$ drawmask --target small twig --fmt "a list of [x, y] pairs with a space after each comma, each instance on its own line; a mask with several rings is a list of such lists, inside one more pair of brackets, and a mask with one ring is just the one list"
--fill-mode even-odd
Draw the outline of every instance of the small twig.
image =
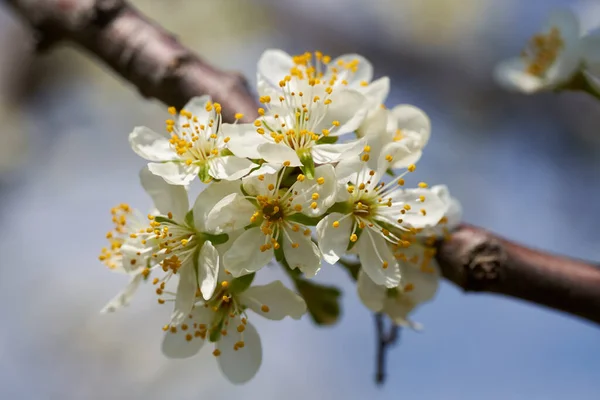
[[384, 314], [379, 313], [374, 314], [377, 336], [376, 367], [375, 382], [379, 385], [384, 384], [386, 377], [386, 357], [388, 348], [396, 344], [397, 340], [399, 339], [400, 327], [392, 323], [391, 324], [388, 331], [385, 332]]

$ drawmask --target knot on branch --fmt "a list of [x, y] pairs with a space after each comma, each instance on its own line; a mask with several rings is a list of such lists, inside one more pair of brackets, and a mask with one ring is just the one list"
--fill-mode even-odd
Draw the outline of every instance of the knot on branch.
[[500, 279], [502, 274], [502, 268], [507, 258], [507, 254], [501, 243], [494, 239], [489, 238], [473, 247], [469, 253], [467, 262], [463, 266], [465, 270], [466, 278], [465, 290], [479, 291], [484, 290], [492, 284]]

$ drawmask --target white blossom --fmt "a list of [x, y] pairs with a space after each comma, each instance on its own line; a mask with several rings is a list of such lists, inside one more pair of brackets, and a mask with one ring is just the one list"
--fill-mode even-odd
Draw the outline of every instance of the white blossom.
[[369, 146], [371, 155], [369, 162], [371, 168], [376, 169], [378, 158], [385, 146], [391, 143], [401, 142], [410, 150], [410, 154], [395, 162], [390, 168], [406, 168], [409, 164], [414, 164], [420, 159], [423, 149], [429, 140], [431, 129], [431, 124], [427, 115], [420, 109], [412, 105], [402, 104], [389, 109], [379, 107], [368, 115], [357, 131], [357, 135], [366, 139]]
[[411, 164], [403, 174], [387, 183], [382, 181], [383, 175], [390, 166], [402, 162], [403, 157], [411, 157], [411, 152], [401, 143], [392, 143], [385, 147], [379, 159], [377, 170], [369, 169], [363, 156], [363, 162], [355, 163], [340, 163], [336, 169], [337, 178], [342, 188], [338, 189], [337, 202], [332, 212], [320, 221], [317, 226], [317, 232], [319, 247], [326, 262], [334, 264], [346, 253], [349, 247], [355, 246], [364, 270], [376, 284], [392, 288], [400, 284], [401, 272], [398, 264], [387, 244], [398, 244], [406, 247], [411, 244], [405, 239], [405, 235], [412, 235], [414, 230], [437, 224], [446, 211], [446, 206], [423, 182], [418, 189], [404, 189], [404, 174], [415, 170], [415, 166]]
[[569, 82], [582, 66], [585, 59], [598, 59], [597, 46], [591, 45], [587, 47], [582, 45], [579, 20], [570, 10], [552, 12], [544, 26], [538, 34], [534, 35], [528, 45], [519, 57], [507, 60], [499, 64], [495, 70], [495, 76], [498, 82], [509, 89], [529, 93], [545, 90], [551, 90]]
[[[159, 303], [164, 303], [163, 293], [173, 295], [175, 308], [171, 318], [171, 324], [178, 324], [192, 308], [196, 294], [200, 293], [206, 299], [211, 297], [215, 289], [220, 257], [212, 242], [218, 244], [227, 240], [227, 235], [212, 235], [205, 226], [207, 210], [226, 194], [230, 193], [238, 187], [234, 184], [225, 182], [212, 184], [198, 196], [193, 208], [189, 210], [188, 196], [186, 190], [181, 186], [170, 185], [144, 167], [140, 175], [142, 185], [153, 200], [157, 211], [156, 215], [148, 215], [149, 222], [146, 226], [130, 232], [129, 237], [118, 249], [118, 255], [122, 268], [131, 270], [134, 277], [124, 292], [131, 295], [142, 279], [160, 271], [165, 272], [161, 278], [155, 277], [152, 283], [157, 286], [156, 292], [159, 296]], [[127, 303], [123, 300], [123, 294], [119, 294], [105, 310], [112, 311]], [[178, 276], [176, 293], [168, 293], [165, 288], [173, 276]]]
[[166, 332], [162, 346], [163, 353], [169, 358], [186, 358], [197, 354], [207, 340], [215, 343], [214, 355], [223, 374], [233, 383], [240, 384], [248, 381], [256, 374], [262, 362], [262, 345], [258, 333], [253, 325], [249, 322], [248, 309], [266, 318], [273, 320], [280, 320], [287, 316], [298, 320], [306, 311], [306, 304], [302, 298], [287, 288], [279, 281], [260, 286], [249, 286], [253, 275], [248, 275], [240, 279], [232, 279], [221, 271], [219, 286], [213, 297], [207, 301], [200, 299], [179, 326], [168, 325], [163, 328]]
[[[209, 96], [192, 98], [180, 112], [178, 120], [170, 119], [166, 121], [167, 132], [171, 134], [170, 138], [145, 127], [136, 127], [129, 137], [129, 141], [133, 150], [139, 155], [150, 162], [147, 167], [152, 173], [161, 177], [167, 182], [174, 185], [189, 185], [197, 175], [204, 182], [208, 182], [212, 179], [236, 180], [246, 175], [249, 171], [258, 166], [250, 160], [233, 155], [228, 148], [229, 137], [223, 134], [223, 127], [220, 104], [212, 102]], [[175, 109], [170, 107], [169, 112], [175, 114]]]
[[369, 110], [384, 103], [389, 92], [389, 77], [383, 77], [373, 81], [373, 68], [370, 62], [362, 56], [357, 54], [346, 54], [331, 60], [330, 56], [324, 55], [318, 51], [313, 54], [309, 52], [294, 57], [281, 50], [271, 49], [265, 51], [259, 60], [257, 75], [259, 81], [263, 80], [272, 87], [277, 87], [280, 81], [285, 80], [291, 71], [302, 73], [304, 77], [314, 76], [327, 82], [333, 88], [344, 87], [359, 91], [367, 98]]
[[326, 78], [315, 69], [306, 68], [303, 64], [294, 64], [275, 86], [270, 85], [271, 80], [259, 80], [258, 90], [264, 107], [259, 109], [259, 117], [254, 124], [240, 124], [227, 126], [223, 129], [231, 139], [230, 148], [235, 154], [254, 159], [262, 158], [268, 162], [280, 165], [302, 167], [303, 172], [309, 179], [313, 177], [315, 165], [333, 163], [359, 154], [364, 146], [364, 141], [358, 140], [342, 143], [338, 143], [339, 136], [352, 132], [358, 127], [367, 114], [369, 103], [366, 97], [357, 90], [348, 88], [342, 84], [335, 83], [342, 78], [336, 77]]
[[215, 206], [208, 216], [207, 226], [216, 231], [230, 232], [243, 228], [247, 229], [232, 243], [230, 250], [224, 254], [224, 266], [234, 276], [239, 276], [257, 271], [268, 263], [278, 251], [282, 252], [291, 269], [299, 268], [308, 278], [314, 276], [321, 267], [321, 255], [317, 247], [311, 240], [311, 230], [304, 223], [323, 214], [334, 203], [337, 184], [333, 167], [329, 164], [315, 168], [315, 178], [311, 180], [302, 175], [290, 176], [295, 182], [286, 188], [282, 184], [292, 170], [284, 168], [278, 173], [247, 177], [242, 180], [245, 196], [235, 193], [225, 197]]

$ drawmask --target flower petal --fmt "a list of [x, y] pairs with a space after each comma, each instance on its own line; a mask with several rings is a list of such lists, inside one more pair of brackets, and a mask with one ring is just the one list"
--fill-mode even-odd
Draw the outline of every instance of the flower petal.
[[295, 233], [293, 229], [285, 228], [285, 238], [283, 241], [283, 250], [285, 258], [291, 269], [299, 269], [308, 278], [314, 277], [321, 267], [321, 255], [317, 246], [313, 243], [310, 234], [310, 230], [308, 235], [305, 234], [305, 227], [300, 226], [300, 229]]
[[256, 207], [242, 195], [237, 193], [233, 193], [226, 196], [214, 206], [207, 216], [205, 227], [207, 230], [215, 233], [230, 232], [243, 228], [251, 223], [250, 219], [256, 211]]
[[326, 144], [322, 144], [313, 146], [312, 153], [313, 159], [316, 164], [323, 164], [334, 163], [344, 159], [349, 159], [358, 156], [364, 148], [366, 141], [363, 139], [358, 140], [346, 143]]
[[210, 231], [206, 226], [206, 220], [209, 214], [217, 203], [221, 201], [225, 197], [230, 194], [235, 193], [241, 194], [239, 182], [229, 181], [222, 181], [220, 182], [214, 182], [207, 186], [198, 196], [195, 201], [193, 208], [194, 222], [196, 230], [202, 232]]
[[[322, 253], [323, 259], [328, 263], [333, 265], [345, 254], [350, 242], [350, 238], [353, 222], [353, 218], [340, 213], [332, 213], [323, 218], [316, 226], [319, 248]], [[340, 224], [334, 228], [334, 221]]]
[[[421, 228], [435, 226], [445, 214], [448, 209], [449, 205], [443, 202], [431, 189], [409, 189], [392, 193], [390, 196], [393, 202], [393, 207], [388, 208], [392, 214], [391, 221], [398, 217], [400, 208], [406, 212], [402, 214], [402, 219], [404, 224], [409, 224], [415, 228]], [[404, 206], [408, 206], [410, 210], [406, 210]], [[421, 201], [421, 196], [424, 196], [424, 201]], [[422, 210], [426, 211], [423, 214]]]
[[354, 131], [358, 128], [366, 116], [368, 103], [366, 97], [356, 90], [335, 88], [329, 98], [332, 103], [326, 106], [326, 112], [323, 118], [315, 128], [315, 132], [319, 132], [323, 129], [330, 129], [333, 125], [333, 121], [337, 121], [341, 124], [331, 134], [337, 136]]
[[209, 161], [210, 169], [209, 173], [213, 178], [221, 180], [237, 180], [248, 174], [254, 167], [258, 166], [248, 159], [234, 156], [223, 156], [221, 157], [216, 157]]
[[397, 128], [403, 131], [408, 131], [416, 133], [420, 140], [421, 147], [424, 147], [427, 143], [429, 139], [431, 131], [431, 123], [427, 114], [420, 109], [411, 105], [407, 105], [399, 105], [390, 110], [391, 116], [396, 120]]
[[[211, 117], [209, 113], [206, 109], [207, 103], [211, 101], [211, 97], [207, 95], [202, 95], [204, 96], [194, 97], [189, 100], [183, 108], [185, 110], [192, 114], [193, 117], [196, 117], [199, 123], [206, 123]], [[191, 122], [187, 117], [180, 115], [178, 123], [180, 127], [184, 124]]]
[[166, 162], [164, 163], [149, 163], [148, 168], [153, 174], [162, 177], [168, 184], [175, 185], [187, 186], [195, 179], [199, 170], [199, 167], [192, 165], [189, 166], [179, 162]]
[[301, 318], [306, 313], [307, 307], [303, 298], [283, 285], [282, 281], [275, 281], [266, 285], [252, 286], [240, 295], [240, 303], [248, 307], [258, 314], [272, 320], [282, 320], [284, 317], [289, 316], [296, 320]]
[[[408, 263], [402, 263], [401, 269], [402, 277], [402, 283], [404, 290], [403, 295], [410, 299], [415, 306], [430, 300], [434, 297], [439, 285], [440, 274], [438, 266], [434, 259], [430, 259], [427, 265], [430, 268], [425, 272], [421, 270], [420, 265], [416, 265]], [[425, 247], [418, 245], [412, 245], [403, 250], [408, 259], [417, 256], [421, 264], [426, 255], [424, 255]]]
[[586, 36], [582, 40], [582, 46], [583, 58], [585, 63], [585, 67], [588, 71], [597, 76], [600, 76], [600, 30]]
[[193, 263], [191, 261], [182, 265], [179, 269], [177, 274], [179, 278], [173, 311], [171, 317], [170, 325], [175, 326], [181, 324], [191, 311], [194, 305], [196, 292], [198, 286]]
[[262, 54], [258, 62], [257, 69], [257, 74], [268, 82], [272, 87], [278, 87], [279, 81], [283, 80], [285, 76], [290, 74], [290, 70], [295, 64], [291, 56], [282, 50], [274, 49], [269, 49]]
[[462, 207], [459, 201], [455, 198], [451, 196], [447, 186], [443, 185], [438, 185], [431, 187], [431, 191], [447, 206], [447, 210], [444, 216], [446, 219], [445, 228], [452, 230], [457, 227], [460, 223], [462, 219]]
[[268, 143], [264, 143], [258, 146], [258, 150], [261, 156], [265, 160], [270, 163], [280, 164], [284, 164], [286, 162], [290, 162], [289, 166], [302, 166], [302, 163], [299, 158], [295, 151], [289, 147], [283, 144]]
[[494, 70], [494, 76], [497, 82], [508, 90], [520, 91], [529, 94], [542, 90], [548, 87], [549, 85], [546, 81], [536, 76], [534, 76], [525, 72], [527, 68], [522, 58], [514, 58], [502, 62], [497, 65]]
[[382, 77], [370, 83], [368, 86], [364, 87], [356, 88], [367, 98], [368, 104], [368, 108], [372, 109], [381, 105], [385, 103], [390, 89], [390, 79], [386, 76], [387, 77]]
[[219, 254], [210, 241], [206, 241], [201, 248], [198, 258], [198, 278], [197, 282], [203, 297], [205, 300], [209, 300], [213, 294], [217, 284], [219, 265]]
[[[217, 349], [221, 352], [217, 358], [218, 364], [222, 372], [228, 380], [235, 384], [245, 383], [254, 377], [260, 367], [262, 360], [262, 347], [260, 337], [254, 326], [250, 323], [246, 323], [244, 332], [240, 335], [235, 329], [236, 325], [229, 323], [229, 331], [227, 335], [222, 335], [220, 339], [217, 343]], [[236, 344], [242, 339], [245, 345], [240, 349]]]
[[[362, 56], [357, 54], [345, 54], [331, 61], [330, 65], [338, 68], [339, 72], [336, 74], [339, 80], [343, 80], [345, 79], [350, 87], [360, 87], [361, 82], [371, 82], [373, 75], [373, 68], [370, 62]], [[351, 63], [357, 63], [355, 72], [343, 66]]]
[[130, 280], [126, 287], [107, 303], [105, 307], [100, 311], [103, 313], [114, 312], [123, 307], [128, 305], [131, 299], [137, 290], [139, 286], [143, 279], [143, 275], [141, 272], [133, 275]]
[[154, 174], [145, 166], [140, 172], [140, 180], [143, 188], [153, 200], [154, 205], [158, 210], [161, 215], [167, 215], [170, 211], [176, 220], [182, 221], [189, 209], [189, 204], [187, 192], [183, 186], [177, 186], [168, 184], [164, 179]]
[[261, 251], [260, 247], [266, 243], [266, 238], [259, 228], [251, 228], [242, 233], [233, 243], [231, 248], [224, 254], [224, 266], [234, 277], [238, 277], [244, 275], [257, 271], [271, 261], [274, 253], [272, 248], [265, 251]]
[[177, 155], [170, 146], [169, 139], [165, 136], [158, 133], [146, 127], [136, 127], [133, 132], [129, 134], [129, 142], [134, 152], [143, 158], [149, 161], [168, 161], [178, 159]]
[[302, 181], [296, 181], [292, 186], [291, 191], [299, 193], [293, 196], [292, 207], [299, 205], [302, 207], [302, 213], [310, 216], [319, 216], [326, 212], [328, 208], [334, 204], [336, 197], [336, 193], [338, 185], [336, 179], [335, 170], [332, 165], [328, 164], [315, 168], [315, 175], [313, 180], [305, 179]]
[[394, 256], [389, 248], [385, 239], [377, 233], [372, 232], [372, 230], [367, 228], [362, 233], [356, 245], [360, 260], [364, 271], [375, 284], [379, 285], [383, 285], [389, 288], [396, 287], [400, 282], [401, 277], [399, 267]]
[[[200, 336], [196, 335], [196, 331], [190, 328], [184, 330], [182, 327], [177, 327], [175, 332], [169, 330], [165, 333], [162, 344], [162, 351], [165, 356], [171, 358], [179, 359], [192, 357], [197, 354], [206, 341]], [[190, 322], [197, 324], [209, 324], [213, 315], [212, 309], [202, 306], [197, 306], [189, 313], [193, 316]]]
[[258, 147], [260, 144], [267, 143], [267, 140], [261, 135], [256, 132], [256, 127], [252, 124], [223, 124], [221, 130], [223, 135], [230, 138], [227, 147], [233, 154], [239, 157], [255, 159], [260, 159], [261, 155], [258, 151]]
[[384, 286], [375, 284], [362, 269], [359, 272], [357, 282], [357, 291], [360, 299], [366, 307], [375, 312], [381, 312], [383, 309], [387, 293], [387, 288]]

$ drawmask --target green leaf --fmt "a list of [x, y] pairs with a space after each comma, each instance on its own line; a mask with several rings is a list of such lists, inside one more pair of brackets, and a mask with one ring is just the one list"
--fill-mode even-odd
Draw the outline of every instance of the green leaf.
[[159, 223], [163, 224], [166, 223], [170, 224], [177, 225], [177, 223], [171, 219], [163, 216], [158, 215], [160, 216], [155, 216], [154, 220]]
[[344, 214], [348, 214], [352, 212], [352, 204], [349, 202], [340, 202], [336, 203], [331, 207], [327, 210], [326, 214], [328, 214], [336, 212]]
[[314, 179], [315, 170], [315, 166], [314, 161], [310, 152], [308, 151], [303, 151], [298, 153], [298, 155], [303, 166], [301, 169], [305, 176], [309, 179]]
[[339, 298], [341, 294], [340, 290], [336, 287], [323, 285], [300, 278], [295, 278], [294, 280], [298, 291], [305, 301], [310, 315], [317, 325], [332, 325], [337, 322], [341, 313], [341, 308], [339, 302]]
[[217, 325], [209, 329], [209, 341], [212, 342], [217, 342], [220, 338], [224, 320], [222, 317], [221, 319]]
[[386, 170], [386, 174], [390, 175], [391, 177], [395, 177], [395, 175], [394, 171], [390, 168], [389, 168]]
[[321, 219], [322, 218], [314, 217], [310, 217], [304, 214], [300, 213], [296, 213], [287, 217], [288, 220], [309, 226], [316, 226]]
[[185, 218], [184, 220], [187, 225], [192, 228], [195, 229], [193, 210], [193, 208], [186, 213]]
[[250, 274], [246, 275], [230, 280], [229, 291], [234, 294], [238, 294], [243, 292], [249, 288], [252, 283], [255, 276], [255, 272]]
[[198, 176], [201, 182], [205, 183], [209, 183], [212, 179], [212, 178], [209, 174], [209, 167], [208, 163], [204, 162], [200, 164], [199, 163], [200, 169], [198, 173]]
[[201, 234], [203, 235], [205, 239], [210, 241], [213, 245], [218, 245], [226, 243], [229, 239], [229, 235], [225, 233], [216, 235], [205, 233]]
[[322, 144], [333, 144], [337, 142], [338, 141], [338, 137], [336, 136], [322, 136], [316, 143], [317, 145]]

